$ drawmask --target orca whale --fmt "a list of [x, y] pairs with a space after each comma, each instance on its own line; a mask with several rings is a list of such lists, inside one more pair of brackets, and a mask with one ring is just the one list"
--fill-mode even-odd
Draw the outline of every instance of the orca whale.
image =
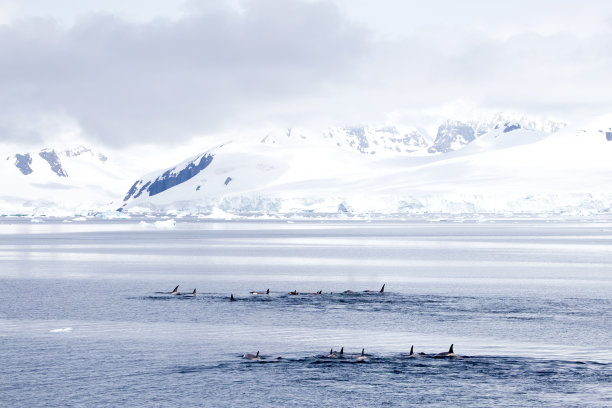
[[154, 293], [161, 294], [179, 295], [181, 295], [182, 294], [178, 292], [178, 289], [180, 285], [178, 285], [170, 292], [156, 292]]
[[183, 295], [181, 296], [188, 297], [193, 297], [197, 296], [197, 291], [195, 288], [192, 293], [181, 294]]
[[233, 295], [232, 293], [230, 296], [230, 301], [236, 301], [236, 300]]
[[415, 353], [414, 351], [414, 347], [412, 344], [408, 357], [413, 357], [424, 356], [427, 354], [423, 352]]
[[243, 358], [249, 360], [257, 361], [261, 360], [260, 356], [259, 355], [259, 351], [256, 351], [258, 352], [254, 355], [250, 353], [247, 353], [243, 355]]
[[270, 289], [269, 288], [265, 291], [251, 291], [250, 294], [257, 295], [269, 294], [270, 293]]
[[367, 360], [367, 356], [366, 358], [364, 351], [364, 348], [362, 348], [361, 356], [357, 357], [357, 361], [365, 361]]
[[453, 349], [454, 345], [455, 344], [451, 344], [451, 345], [448, 352], [444, 352], [434, 355], [434, 358], [438, 358], [455, 357], [460, 357], [459, 355], [455, 354]]
[[331, 350], [330, 348], [330, 353], [325, 357], [327, 358], [335, 358], [339, 357], [333, 352], [333, 347]]
[[321, 291], [310, 293], [307, 294], [309, 295], [320, 295], [322, 294], [322, 290], [319, 290]]
[[290, 295], [298, 295], [300, 294], [296, 291], [298, 290], [294, 290], [294, 291], [287, 293]]
[[383, 284], [382, 288], [379, 290], [378, 291], [374, 290], [365, 290], [364, 293], [384, 293], [385, 284]]

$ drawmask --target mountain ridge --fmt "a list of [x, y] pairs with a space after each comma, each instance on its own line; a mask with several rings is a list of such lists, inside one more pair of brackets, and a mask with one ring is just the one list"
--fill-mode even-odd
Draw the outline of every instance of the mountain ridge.
[[[612, 144], [608, 140], [612, 114], [590, 123], [559, 130], [560, 125], [499, 116], [496, 120], [471, 122], [445, 121], [440, 127], [469, 126], [475, 137], [466, 144], [456, 143], [450, 151], [430, 153], [423, 142], [415, 142], [420, 150], [407, 151], [411, 146], [404, 137], [414, 128], [383, 126], [336, 127], [333, 139], [325, 132], [313, 133], [298, 129], [268, 132], [261, 137], [235, 140], [200, 152], [161, 170], [152, 170], [139, 177], [112, 154], [108, 156], [81, 145], [70, 149], [19, 149], [20, 153], [9, 154], [2, 165], [3, 173], [12, 175], [2, 188], [13, 193], [0, 199], [1, 211], [23, 213], [24, 207], [33, 212], [88, 211], [120, 210], [127, 213], [176, 210], [198, 213], [221, 211], [237, 213], [329, 213], [407, 212], [416, 214], [431, 211], [511, 212], [515, 211], [554, 212], [567, 207], [564, 202], [576, 211], [578, 196], [599, 212], [609, 212], [611, 200], [607, 198], [612, 176], [606, 154]], [[130, 161], [141, 152], [135, 150], [126, 157]], [[47, 161], [39, 152], [55, 153]]]

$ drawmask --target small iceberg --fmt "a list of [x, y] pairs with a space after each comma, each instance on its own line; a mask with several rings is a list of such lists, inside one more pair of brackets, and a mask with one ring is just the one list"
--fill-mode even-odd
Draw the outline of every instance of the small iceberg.
[[171, 230], [175, 229], [176, 225], [176, 221], [172, 219], [164, 221], [155, 221], [153, 226], [157, 229], [162, 230]]
[[72, 331], [72, 327], [68, 327], [64, 328], [54, 329], [50, 330], [50, 333], [57, 333], [70, 332]]

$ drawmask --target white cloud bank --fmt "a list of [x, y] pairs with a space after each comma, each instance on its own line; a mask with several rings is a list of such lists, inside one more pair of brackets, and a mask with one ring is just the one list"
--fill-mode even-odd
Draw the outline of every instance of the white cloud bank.
[[[436, 22], [434, 10], [402, 3], [397, 14], [386, 0], [372, 16], [372, 21], [383, 21], [385, 9], [391, 23], [397, 24], [399, 11], [407, 13], [406, 24], [414, 28], [394, 29], [392, 35], [382, 35], [382, 23], [373, 24], [344, 2], [250, 0], [204, 6], [207, 2], [191, 2], [177, 15], [140, 20], [94, 9], [68, 24], [52, 17], [0, 18], [0, 108], [0, 141], [42, 142], [71, 132], [110, 146], [125, 146], [144, 143], [177, 144], [198, 135], [268, 126], [297, 126], [312, 127], [356, 123], [380, 123], [390, 119], [412, 123], [427, 120], [433, 116], [457, 113], [457, 108], [509, 110], [568, 119], [585, 114], [612, 111], [612, 83], [609, 79], [609, 69], [612, 65], [612, 25], [607, 15], [612, 9], [606, 2], [581, 2], [590, 13], [582, 13], [579, 5], [563, 2], [551, 6], [548, 20], [542, 5], [534, 6], [535, 15], [542, 15], [542, 31], [527, 5], [507, 6], [499, 11], [483, 5], [483, 15], [474, 17], [472, 11], [480, 2], [468, 2], [465, 10], [454, 21], [444, 7], [449, 3], [439, 2], [441, 20]], [[572, 6], [579, 24], [564, 29], [563, 23], [571, 17]], [[595, 14], [599, 16], [595, 29], [580, 30]], [[501, 30], [492, 32], [497, 17]], [[417, 24], [420, 14], [426, 20]], [[357, 9], [365, 3], [355, 2]]]

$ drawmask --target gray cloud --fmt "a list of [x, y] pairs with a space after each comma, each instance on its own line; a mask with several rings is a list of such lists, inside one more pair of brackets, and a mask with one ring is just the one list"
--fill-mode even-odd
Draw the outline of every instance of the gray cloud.
[[158, 19], [148, 23], [133, 23], [108, 15], [91, 15], [78, 21], [73, 27], [66, 29], [49, 20], [32, 19], [0, 29], [0, 88], [0, 107], [5, 131], [12, 126], [14, 133], [19, 133], [20, 124], [9, 123], [16, 113], [32, 116], [62, 114], [74, 118], [87, 133], [110, 143], [156, 142], [205, 131], [262, 116], [278, 101], [290, 102], [317, 91], [329, 83], [346, 81], [354, 67], [353, 63], [367, 48], [365, 31], [343, 20], [335, 7], [321, 3], [255, 1], [243, 13], [221, 8], [174, 21]]
[[107, 14], [93, 14], [79, 18], [75, 24], [67, 27], [47, 19], [30, 18], [0, 28], [0, 139], [35, 141], [44, 139], [49, 131], [63, 128], [52, 123], [68, 118], [78, 124], [85, 134], [104, 143], [119, 146], [140, 143], [177, 143], [196, 134], [271, 124], [284, 126], [318, 124], [328, 125], [384, 121], [389, 111], [429, 109], [457, 100], [466, 100], [486, 108], [519, 110], [527, 113], [569, 115], [581, 110], [602, 111], [611, 108], [612, 93], [608, 70], [612, 63], [612, 28], [583, 38], [566, 32], [547, 36], [528, 32], [503, 39], [464, 26], [424, 26], [398, 40], [382, 39], [346, 17], [330, 2], [255, 0], [243, 3], [239, 11], [216, 2], [216, 7], [196, 7], [193, 13], [180, 19], [156, 19], [149, 22], [133, 22]]

